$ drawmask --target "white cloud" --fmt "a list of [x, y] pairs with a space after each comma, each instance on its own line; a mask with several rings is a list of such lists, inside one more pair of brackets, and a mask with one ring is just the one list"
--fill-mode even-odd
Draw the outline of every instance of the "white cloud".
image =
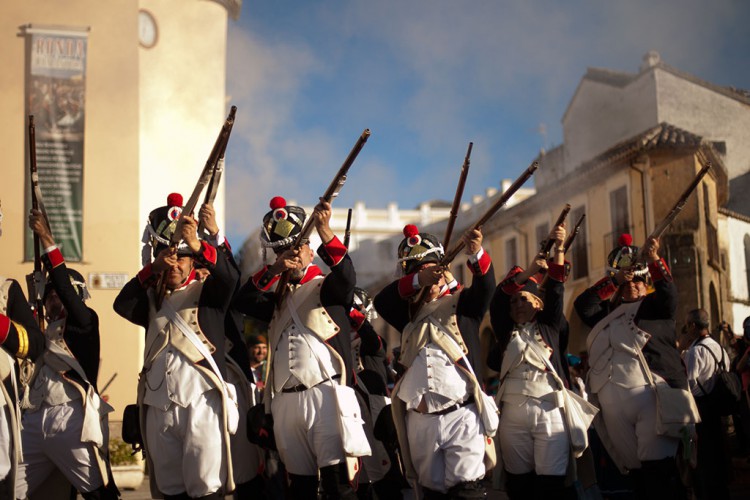
[[[514, 2], [497, 0], [381, 0], [377, 2], [308, 2], [291, 11], [280, 3], [277, 8], [284, 22], [270, 16], [257, 23], [265, 35], [230, 29], [228, 74], [233, 101], [240, 107], [232, 140], [228, 184], [230, 231], [245, 232], [257, 225], [271, 195], [282, 194], [309, 204], [327, 184], [363, 127], [372, 127], [373, 134], [351, 176], [363, 181], [347, 187], [342, 200], [352, 197], [380, 207], [393, 200], [406, 208], [426, 199], [452, 197], [459, 167], [469, 140], [476, 142], [466, 196], [483, 192], [486, 186], [498, 186], [502, 177], [514, 177], [526, 167], [544, 141], [535, 129], [541, 121], [547, 125], [550, 141], [559, 142], [561, 116], [587, 66], [637, 72], [644, 52], [657, 49], [666, 63], [710, 81], [748, 87], [747, 82], [733, 81], [725, 58], [728, 33], [740, 41], [748, 11], [747, 2], [716, 0], [597, 2], [591, 0]], [[243, 16], [254, 15], [250, 8]]]

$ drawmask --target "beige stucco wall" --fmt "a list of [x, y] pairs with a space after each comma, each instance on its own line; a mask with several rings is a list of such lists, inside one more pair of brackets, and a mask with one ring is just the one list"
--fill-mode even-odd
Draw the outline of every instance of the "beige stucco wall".
[[[139, 131], [141, 196], [139, 210], [144, 224], [151, 210], [166, 203], [166, 197], [171, 192], [180, 192], [186, 201], [190, 196], [228, 113], [229, 105], [225, 103], [227, 12], [219, 3], [202, 0], [179, 1], [171, 0], [145, 0], [138, 3], [141, 7], [151, 12], [157, 23], [159, 35], [156, 47], [139, 49], [140, 126]], [[218, 224], [224, 228], [224, 183], [221, 183], [216, 203]], [[250, 120], [246, 110], [237, 110], [237, 121]]]
[[[0, 248], [4, 259], [0, 274], [17, 279], [25, 287], [24, 275], [31, 270], [31, 264], [23, 262], [25, 175], [26, 120], [24, 104], [25, 88], [25, 39], [18, 36], [20, 26], [29, 24], [65, 27], [89, 27], [86, 87], [86, 117], [83, 194], [83, 262], [72, 265], [88, 279], [92, 273], [120, 273], [132, 278], [140, 267], [140, 240], [148, 211], [163, 203], [169, 191], [180, 190], [187, 199], [204, 164], [226, 114], [225, 97], [226, 11], [218, 2], [169, 0], [134, 2], [102, 2], [91, 0], [72, 0], [65, 2], [31, 0], [0, 3], [0, 39], [4, 71], [0, 73], [0, 132], [3, 138], [3, 165], [0, 171], [0, 196], [4, 217]], [[143, 330], [126, 322], [113, 312], [112, 304], [119, 290], [91, 288], [90, 306], [99, 313], [102, 339], [100, 386], [117, 372], [117, 377], [106, 392], [115, 408], [111, 420], [120, 421], [123, 407], [135, 399], [137, 377], [142, 361]], [[160, 27], [159, 43], [151, 50], [138, 46], [138, 9], [142, 6], [154, 12]], [[223, 223], [223, 198], [217, 199], [217, 210]]]

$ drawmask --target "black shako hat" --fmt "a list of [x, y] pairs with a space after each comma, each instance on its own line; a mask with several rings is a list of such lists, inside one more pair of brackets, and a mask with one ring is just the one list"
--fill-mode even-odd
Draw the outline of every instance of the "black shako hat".
[[264, 248], [270, 248], [276, 251], [289, 246], [294, 242], [295, 238], [300, 232], [304, 224], [306, 218], [306, 214], [303, 208], [292, 205], [288, 205], [285, 199], [279, 195], [270, 200], [270, 210], [263, 218], [262, 230], [260, 235], [261, 243]]
[[607, 258], [607, 272], [612, 275], [623, 269], [630, 268], [634, 274], [634, 280], [648, 282], [650, 277], [648, 267], [642, 263], [637, 262], [639, 247], [632, 245], [632, 235], [625, 233], [618, 238], [618, 246], [611, 251]]
[[[146, 250], [151, 249], [151, 253], [146, 251], [142, 252], [142, 264], [145, 265], [162, 250], [170, 246], [171, 239], [177, 227], [177, 222], [182, 214], [183, 206], [183, 197], [178, 193], [170, 193], [167, 198], [167, 204], [151, 211], [148, 217], [148, 221], [142, 238]], [[190, 248], [183, 242], [178, 246], [177, 255], [192, 255]]]
[[404, 227], [403, 232], [405, 237], [398, 246], [398, 261], [401, 271], [405, 275], [415, 272], [423, 264], [432, 262], [439, 263], [442, 259], [444, 255], [444, 250], [442, 245], [436, 236], [428, 233], [420, 233], [418, 229], [415, 225], [409, 224]]

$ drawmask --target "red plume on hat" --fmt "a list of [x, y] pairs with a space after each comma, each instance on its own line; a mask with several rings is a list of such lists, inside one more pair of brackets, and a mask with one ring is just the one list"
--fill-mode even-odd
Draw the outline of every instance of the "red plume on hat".
[[621, 246], [632, 246], [632, 242], [633, 240], [631, 235], [626, 233], [622, 233], [618, 239], [618, 245]]
[[260, 236], [262, 247], [268, 248], [280, 249], [290, 245], [294, 240], [295, 236], [300, 233], [306, 217], [305, 211], [300, 207], [291, 205], [287, 205], [287, 201], [282, 196], [274, 196], [269, 203], [270, 211], [266, 213], [263, 219], [263, 228]]
[[403, 233], [405, 237], [409, 238], [413, 236], [418, 234], [419, 232], [418, 228], [415, 225], [411, 224], [407, 224], [403, 229]]
[[416, 225], [411, 224], [407, 224], [403, 229], [404, 238], [398, 248], [399, 263], [403, 274], [409, 274], [423, 264], [430, 262], [439, 263], [445, 253], [439, 239], [430, 233], [420, 233]]
[[183, 198], [181, 194], [179, 193], [170, 193], [167, 198], [167, 206], [171, 207], [174, 206], [182, 207], [183, 205]]
[[284, 208], [286, 205], [286, 201], [283, 197], [279, 196], [276, 196], [271, 199], [269, 204], [271, 209], [274, 210], [281, 208]]

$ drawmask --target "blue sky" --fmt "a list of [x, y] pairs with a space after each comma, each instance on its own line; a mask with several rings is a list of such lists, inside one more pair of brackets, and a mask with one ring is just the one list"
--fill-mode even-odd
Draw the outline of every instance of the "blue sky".
[[231, 103], [240, 108], [227, 155], [227, 233], [236, 246], [257, 228], [272, 196], [280, 195], [306, 205], [315, 203], [363, 130], [369, 127], [373, 134], [355, 162], [336, 207], [349, 207], [358, 199], [377, 209], [394, 200], [402, 208], [411, 208], [428, 199], [453, 199], [459, 170], [469, 142], [474, 142], [471, 169], [464, 194], [465, 200], [518, 175], [541, 150], [562, 143], [561, 117], [588, 66], [636, 73], [647, 50], [657, 50], [665, 63], [716, 84], [750, 89], [750, 2], [739, 0], [504, 1], [500, 0], [307, 0], [244, 0], [240, 21], [230, 21], [228, 38], [227, 91]]

